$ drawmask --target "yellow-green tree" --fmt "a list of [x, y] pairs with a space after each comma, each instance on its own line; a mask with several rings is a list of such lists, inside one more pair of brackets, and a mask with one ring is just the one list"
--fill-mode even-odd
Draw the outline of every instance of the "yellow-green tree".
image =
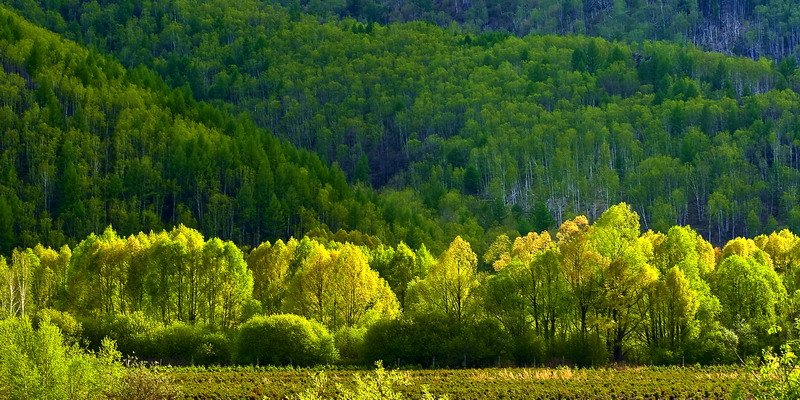
[[408, 291], [413, 292], [412, 310], [430, 312], [437, 312], [450, 316], [459, 323], [463, 322], [466, 318], [473, 316], [478, 303], [474, 292], [479, 284], [479, 277], [477, 271], [477, 255], [473, 252], [469, 243], [458, 236], [451, 243], [448, 249], [442, 254], [425, 279], [416, 281]]
[[295, 256], [295, 251], [299, 242], [293, 238], [285, 243], [279, 238], [273, 245], [266, 241], [251, 251], [247, 258], [248, 267], [252, 272], [254, 281], [253, 298], [261, 302], [264, 313], [271, 314], [279, 312], [287, 287], [290, 264]]
[[570, 295], [577, 312], [581, 336], [584, 340], [588, 329], [587, 320], [590, 309], [597, 305], [596, 299], [601, 289], [601, 274], [607, 260], [594, 249], [589, 239], [590, 224], [585, 216], [579, 216], [573, 219], [565, 221], [560, 227], [557, 236], [560, 253], [560, 261], [561, 271], [568, 286]]
[[330, 250], [315, 241], [311, 241], [312, 247], [304, 258], [300, 267], [290, 279], [288, 293], [283, 308], [287, 311], [318, 320], [334, 331], [344, 327], [356, 327], [368, 325], [378, 319], [395, 317], [400, 310], [395, 296], [384, 279], [369, 267], [366, 256], [361, 248], [348, 243], [337, 249]]
[[640, 237], [639, 217], [627, 204], [623, 203], [611, 207], [601, 216], [593, 226], [592, 241], [599, 254], [608, 262], [602, 270], [602, 284], [603, 288], [601, 305], [603, 313], [610, 322], [607, 340], [610, 344], [614, 359], [618, 361], [623, 359], [625, 342], [639, 327], [648, 315], [643, 307], [647, 302], [647, 296], [652, 294], [652, 286], [658, 279], [658, 271], [648, 263], [652, 256], [652, 242]]

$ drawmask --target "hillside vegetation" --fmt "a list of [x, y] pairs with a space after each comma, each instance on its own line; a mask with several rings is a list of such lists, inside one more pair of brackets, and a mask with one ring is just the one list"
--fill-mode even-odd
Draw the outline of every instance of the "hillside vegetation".
[[[797, 206], [798, 75], [792, 61], [749, 60], [658, 42], [627, 44], [583, 37], [530, 36], [518, 38], [490, 31], [476, 36], [452, 26], [445, 29], [422, 23], [382, 25], [330, 18], [329, 22], [261, 2], [179, 1], [152, 3], [65, 3], [46, 12], [29, 2], [22, 12], [93, 48], [111, 53], [129, 67], [145, 64], [179, 92], [215, 105], [317, 154], [323, 162], [339, 165], [351, 182], [418, 193], [421, 206], [440, 216], [439, 225], [458, 223], [465, 231], [445, 230], [452, 235], [463, 234], [476, 246], [488, 245], [484, 232], [498, 226], [523, 232], [554, 227], [551, 222], [581, 213], [594, 218], [611, 205], [626, 200], [640, 213], [644, 227], [664, 231], [674, 224], [691, 224], [717, 245], [736, 236], [769, 232], [783, 226], [800, 230], [800, 210]], [[332, 230], [357, 229], [386, 238], [384, 231], [395, 230], [394, 238], [421, 244], [420, 238], [442, 240], [436, 233], [397, 233], [397, 209], [384, 209], [389, 229], [365, 226], [335, 207], [315, 207], [278, 197], [286, 214], [293, 214], [299, 204], [316, 211], [318, 220]], [[255, 232], [254, 214], [232, 204], [234, 224]], [[231, 197], [240, 185], [218, 185], [221, 194]], [[205, 211], [185, 203], [199, 221]], [[207, 232], [233, 238], [227, 229]], [[257, 245], [258, 237], [246, 235], [243, 240]], [[339, 197], [341, 185], [328, 192]]]
[[[415, 245], [426, 243], [440, 249], [459, 232], [468, 232], [478, 244], [484, 231], [474, 220], [436, 223], [436, 217], [410, 191], [387, 193], [379, 198], [370, 188], [349, 186], [342, 170], [328, 166], [313, 153], [297, 149], [254, 125], [246, 115], [237, 116], [210, 104], [195, 101], [189, 89], [172, 89], [145, 66], [127, 70], [109, 57], [82, 48], [40, 28], [36, 28], [6, 9], [0, 9], [0, 131], [0, 251], [6, 255], [17, 245], [32, 247], [39, 243], [57, 247], [72, 243], [111, 224], [126, 234], [183, 224], [226, 239], [236, 239], [242, 245], [256, 245], [266, 238], [300, 236], [316, 228], [338, 230], [345, 227], [375, 234], [390, 242], [404, 240]], [[458, 207], [466, 207], [464, 196], [456, 196]], [[469, 203], [476, 209], [482, 206], [473, 198]]]
[[747, 56], [756, 59], [763, 56], [770, 58], [798, 57], [798, 45], [800, 41], [800, 12], [794, 2], [777, 0], [665, 0], [659, 1], [561, 0], [445, 1], [413, 0], [399, 1], [380, 0], [316, 1], [302, 0], [298, 1], [278, 0], [277, 2], [293, 9], [323, 15], [351, 16], [360, 20], [385, 23], [424, 20], [443, 26], [456, 23], [475, 31], [503, 30], [519, 36], [531, 34], [580, 34], [603, 37], [607, 39], [634, 42], [649, 40], [665, 40], [698, 45], [707, 50]]
[[741, 59], [665, 42], [622, 43], [581, 36], [514, 36], [418, 22], [381, 25], [254, 1], [171, 0], [159, 2], [29, 2], [0, 6], [0, 289], [0, 317], [19, 317], [7, 325], [33, 336], [38, 323], [63, 335], [52, 340], [98, 348], [104, 337], [112, 337], [123, 354], [181, 364], [263, 364], [370, 363], [379, 359], [424, 366], [641, 363], [730, 363], [785, 341], [798, 314], [800, 240], [787, 227], [800, 233], [800, 97], [800, 75], [791, 60]]

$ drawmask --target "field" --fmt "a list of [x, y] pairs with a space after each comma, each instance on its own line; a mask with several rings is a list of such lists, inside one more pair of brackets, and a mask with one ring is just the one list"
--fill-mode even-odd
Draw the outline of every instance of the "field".
[[[401, 389], [410, 399], [421, 398], [420, 385], [427, 385], [432, 393], [438, 396], [446, 394], [452, 399], [617, 399], [727, 399], [742, 387], [745, 375], [744, 370], [728, 367], [714, 368], [643, 367], [619, 369], [512, 368], [441, 370], [417, 370], [403, 371], [409, 384]], [[186, 399], [285, 399], [302, 392], [311, 385], [317, 372], [297, 370], [255, 370], [251, 368], [222, 368], [215, 370], [178, 368], [164, 370], [182, 390]], [[323, 371], [328, 379], [325, 390], [334, 395], [337, 383], [344, 386], [352, 384], [354, 375], [367, 372], [344, 370]]]

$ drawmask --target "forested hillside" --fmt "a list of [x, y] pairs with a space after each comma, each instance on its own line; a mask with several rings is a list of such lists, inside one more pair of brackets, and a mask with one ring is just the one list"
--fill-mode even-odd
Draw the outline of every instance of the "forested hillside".
[[[51, 381], [64, 393], [84, 384], [87, 394], [108, 395], [111, 387], [147, 387], [147, 381], [130, 382], [142, 366], [122, 372], [121, 355], [172, 364], [229, 365], [368, 365], [378, 360], [421, 367], [643, 364], [729, 364], [750, 357], [779, 360], [763, 352], [793, 338], [800, 313], [800, 236], [800, 169], [800, 72], [793, 57], [799, 15], [789, 2], [531, 2], [449, 2], [193, 0], [138, 1], [0, 0], [0, 348], [0, 393], [13, 388], [17, 399], [55, 390], [28, 380]], [[58, 364], [83, 363], [85, 373], [39, 374]], [[706, 52], [689, 42], [747, 57]]]
[[305, 0], [278, 0], [277, 2], [293, 9], [320, 15], [350, 16], [366, 22], [386, 23], [425, 20], [444, 27], [454, 22], [473, 31], [503, 30], [519, 36], [530, 34], [581, 34], [631, 42], [642, 42], [646, 40], [665, 40], [698, 45], [707, 50], [746, 56], [756, 59], [760, 57], [777, 58], [800, 56], [800, 10], [795, 2], [778, 0], [662, 0], [658, 1], [564, 0], [442, 1], [418, 0], [394, 1], [382, 0], [313, 1]]
[[[366, 187], [350, 187], [340, 168], [328, 166], [315, 155], [273, 137], [266, 129], [256, 127], [247, 115], [236, 116], [219, 107], [195, 101], [189, 88], [172, 89], [145, 66], [127, 70], [111, 58], [85, 49], [29, 24], [5, 9], [0, 9], [3, 24], [0, 28], [0, 163], [0, 252], [7, 254], [16, 246], [75, 244], [77, 240], [110, 224], [126, 234], [184, 224], [226, 239], [236, 239], [241, 246], [256, 245], [267, 238], [300, 236], [319, 227], [323, 230], [358, 229], [390, 242], [404, 240], [416, 246], [425, 243], [440, 250], [452, 236], [462, 233], [480, 245], [484, 230], [474, 219], [484, 205], [453, 193], [451, 211], [470, 217], [445, 221], [432, 214], [411, 191], [377, 193]], [[484, 217], [484, 227], [499, 226], [502, 221]]]
[[[231, 3], [224, 1], [172, 1], [153, 3], [63, 3], [56, 7], [39, 8], [34, 2], [20, 6], [26, 15], [91, 47], [114, 54], [127, 66], [147, 65], [177, 91], [211, 103], [271, 131], [337, 165], [347, 174], [349, 181], [419, 193], [422, 203], [445, 221], [471, 225], [470, 241], [487, 245], [479, 233], [508, 218], [502, 226], [517, 226], [520, 232], [551, 227], [551, 222], [580, 213], [595, 218], [611, 204], [626, 200], [640, 213], [644, 227], [663, 231], [675, 224], [691, 224], [717, 245], [740, 234], [752, 235], [786, 226], [799, 230], [797, 141], [800, 76], [789, 58], [778, 64], [703, 52], [695, 48], [648, 42], [630, 45], [583, 37], [528, 36], [522, 39], [492, 32], [474, 36], [453, 26], [446, 29], [420, 23], [382, 25], [343, 20], [320, 22], [317, 18], [254, 1]], [[331, 230], [343, 226], [362, 228], [328, 211], [314, 208]], [[285, 204], [287, 212], [294, 212], [296, 203]], [[233, 206], [239, 216], [250, 214]]]

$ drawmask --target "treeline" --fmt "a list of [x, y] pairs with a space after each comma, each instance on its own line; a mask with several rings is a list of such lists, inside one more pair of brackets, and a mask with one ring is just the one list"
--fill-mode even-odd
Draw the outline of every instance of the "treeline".
[[749, 239], [737, 238], [716, 249], [689, 227], [672, 227], [667, 233], [641, 232], [639, 216], [625, 203], [613, 206], [592, 224], [582, 215], [566, 221], [556, 230], [517, 236], [499, 235], [481, 259], [494, 267], [490, 270], [479, 269], [479, 256], [459, 236], [436, 258], [423, 247], [415, 250], [402, 243], [394, 247], [372, 243], [337, 242], [326, 236], [263, 243], [246, 254], [230, 242], [204, 238], [197, 231], [181, 226], [169, 231], [120, 237], [109, 227], [102, 235], [91, 235], [75, 247], [16, 249], [9, 259], [0, 258], [0, 310], [7, 316], [33, 316], [35, 320], [45, 318], [61, 327], [67, 336], [96, 346], [105, 335], [115, 339], [123, 353], [181, 363], [268, 363], [371, 362], [378, 359], [400, 364], [481, 366], [514, 363], [524, 365], [567, 362], [583, 365], [601, 365], [611, 361], [669, 364], [735, 362], [737, 356], [759, 355], [762, 348], [782, 342], [782, 334], [770, 334], [774, 326], [788, 328], [798, 315], [797, 300], [800, 238], [786, 230]]
[[664, 40], [697, 45], [707, 50], [745, 56], [757, 59], [761, 56], [771, 58], [798, 57], [800, 41], [800, 13], [794, 3], [775, 0], [710, 0], [624, 1], [606, 1], [592, 0], [570, 1], [546, 0], [527, 1], [517, 0], [489, 1], [448, 1], [434, 2], [422, 0], [401, 1], [375, 0], [327, 1], [329, 2], [278, 0], [274, 1], [293, 10], [299, 10], [321, 16], [352, 17], [364, 22], [390, 23], [423, 20], [445, 27], [454, 22], [473, 32], [503, 31], [520, 36], [531, 34], [579, 34], [602, 37], [611, 40], [642, 42], [646, 40]]
[[[626, 200], [637, 210], [646, 228], [665, 232], [671, 225], [692, 225], [717, 246], [738, 235], [752, 236], [786, 227], [799, 231], [797, 138], [799, 74], [792, 58], [778, 63], [737, 58], [664, 43], [625, 44], [584, 37], [529, 36], [518, 38], [494, 32], [474, 35], [453, 26], [444, 29], [420, 23], [382, 25], [330, 18], [326, 21], [261, 2], [175, 1], [152, 3], [64, 3], [59, 6], [30, 2], [18, 6], [26, 15], [93, 48], [112, 53], [126, 66], [147, 65], [179, 92], [212, 103], [272, 131], [342, 169], [349, 182], [417, 192], [414, 207], [438, 216], [434, 225], [412, 221], [394, 205], [408, 203], [408, 195], [387, 192], [377, 201], [388, 226], [367, 227], [366, 220], [376, 220], [369, 205], [348, 213], [348, 208], [290, 200], [304, 191], [285, 191], [273, 201], [269, 192], [253, 194], [263, 176], [254, 162], [252, 179], [220, 179], [219, 196], [206, 195], [199, 204], [186, 193], [182, 201], [198, 221], [218, 209], [216, 220], [235, 221], [231, 224], [202, 224], [203, 232], [253, 244], [308, 219], [297, 207], [315, 210], [317, 219], [333, 231], [356, 228], [394, 244], [401, 240], [443, 249], [445, 237], [462, 235], [483, 251], [495, 226], [516, 227], [520, 233], [552, 228], [552, 221], [583, 213], [594, 218], [611, 205]], [[270, 203], [285, 219], [258, 221]], [[340, 196], [341, 181], [312, 199], [312, 203], [329, 195]], [[238, 160], [234, 153], [218, 155], [235, 166]], [[239, 226], [247, 228], [244, 237], [228, 235]], [[266, 227], [271, 235], [246, 235]], [[251, 208], [247, 198], [262, 203]], [[199, 187], [217, 186], [204, 180]], [[441, 225], [447, 234], [434, 232]]]

